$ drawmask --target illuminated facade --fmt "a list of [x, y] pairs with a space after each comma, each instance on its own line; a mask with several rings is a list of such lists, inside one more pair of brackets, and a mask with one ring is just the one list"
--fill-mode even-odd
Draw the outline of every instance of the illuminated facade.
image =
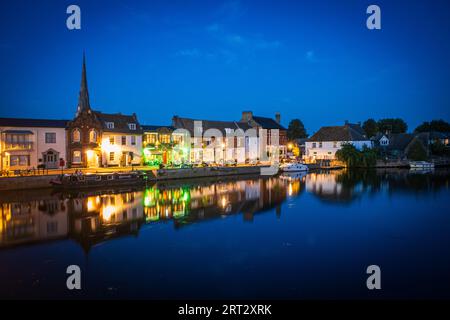
[[154, 165], [167, 164], [178, 165], [189, 161], [188, 149], [184, 147], [184, 134], [174, 132], [175, 128], [170, 126], [158, 126], [142, 125], [143, 135], [142, 141], [144, 162], [145, 165]]
[[7, 118], [0, 118], [0, 170], [22, 170], [36, 168], [55, 169], [60, 167], [60, 160], [63, 159], [65, 164], [66, 154], [66, 129], [67, 120], [29, 119]]
[[243, 163], [247, 161], [256, 161], [258, 157], [258, 140], [256, 133], [252, 136], [245, 136], [247, 132], [253, 128], [245, 122], [227, 121], [220, 121], [198, 120], [174, 116], [172, 120], [173, 127], [186, 134], [190, 135], [190, 142], [186, 142], [184, 147], [188, 149], [189, 159], [190, 163], [203, 163], [226, 164]]
[[85, 60], [83, 56], [82, 74], [77, 112], [75, 118], [68, 123], [67, 134], [67, 156], [70, 167], [90, 168], [94, 168], [102, 166], [124, 166], [137, 165], [141, 164], [142, 158], [142, 130], [138, 121], [136, 114], [129, 115], [115, 114], [108, 114], [92, 110], [90, 106], [87, 80]]

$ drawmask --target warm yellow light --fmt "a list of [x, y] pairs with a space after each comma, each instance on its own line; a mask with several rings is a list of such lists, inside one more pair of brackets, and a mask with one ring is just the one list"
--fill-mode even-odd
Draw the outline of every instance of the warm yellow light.
[[227, 204], [227, 201], [225, 197], [222, 197], [221, 202], [222, 207], [225, 208]]
[[288, 149], [292, 149], [293, 148], [293, 144], [291, 143], [288, 144]]
[[92, 160], [94, 156], [94, 151], [92, 150], [87, 150], [86, 153], [88, 161]]
[[87, 210], [90, 212], [94, 210], [95, 209], [94, 202], [92, 198], [89, 198], [87, 202]]
[[110, 205], [104, 207], [102, 212], [102, 216], [103, 220], [108, 221], [110, 220], [112, 215], [113, 215], [115, 211], [115, 207]]
[[289, 184], [288, 191], [288, 195], [291, 196], [292, 196], [293, 192], [292, 184], [290, 182]]
[[225, 146], [225, 143], [222, 143], [221, 146], [223, 148], [225, 148], [226, 144]]

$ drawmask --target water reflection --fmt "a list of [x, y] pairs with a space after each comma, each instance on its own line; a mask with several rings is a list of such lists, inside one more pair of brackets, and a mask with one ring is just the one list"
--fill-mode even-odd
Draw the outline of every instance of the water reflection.
[[254, 178], [238, 180], [179, 182], [162, 183], [143, 189], [127, 189], [55, 194], [50, 190], [0, 194], [0, 247], [8, 247], [28, 243], [66, 238], [74, 239], [87, 251], [95, 244], [114, 238], [129, 235], [137, 235], [142, 225], [172, 221], [176, 229], [198, 222], [211, 220], [231, 215], [242, 214], [243, 220], [252, 222], [256, 214], [273, 210], [276, 215], [281, 217], [281, 204], [290, 197], [298, 197], [304, 190], [320, 200], [332, 204], [348, 204], [365, 195], [372, 195], [382, 191], [391, 194], [398, 192], [413, 192], [419, 194], [435, 192], [442, 188], [448, 188], [449, 174], [447, 170], [438, 170], [431, 174], [412, 173], [408, 170], [359, 171], [314, 172], [307, 174], [294, 174], [268, 178]]
[[75, 239], [86, 251], [96, 244], [117, 237], [128, 235], [137, 235], [141, 225], [173, 220], [175, 229], [189, 224], [235, 214], [242, 213], [244, 221], [252, 221], [254, 214], [275, 208], [278, 217], [281, 213], [280, 205], [286, 198], [298, 195], [303, 188], [304, 179], [287, 179], [274, 177], [263, 179], [255, 178], [236, 181], [217, 181], [205, 180], [196, 182], [168, 183], [154, 185], [143, 190], [131, 189], [54, 194], [51, 190], [17, 193], [8, 195], [3, 193], [0, 201], [1, 205], [0, 228], [0, 246], [4, 247], [40, 241], [69, 237]]

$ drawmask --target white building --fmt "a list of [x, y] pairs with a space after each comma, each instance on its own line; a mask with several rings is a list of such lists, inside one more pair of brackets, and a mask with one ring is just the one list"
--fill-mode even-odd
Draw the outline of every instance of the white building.
[[[186, 147], [190, 149], [190, 162], [195, 163], [201, 163], [201, 162], [222, 164], [223, 163], [243, 163], [247, 161], [256, 161], [258, 157], [258, 142], [257, 131], [246, 122], [230, 121], [220, 121], [198, 120], [183, 118], [176, 116], [172, 120], [172, 126], [177, 129], [183, 129], [191, 136], [190, 145]], [[255, 135], [250, 135], [252, 130]]]
[[99, 112], [93, 112], [102, 125], [101, 146], [101, 152], [102, 166], [121, 166], [140, 165], [142, 160], [142, 130], [135, 114], [131, 115], [113, 114], [107, 114]]
[[336, 152], [345, 144], [353, 144], [359, 151], [365, 146], [371, 148], [372, 144], [371, 140], [367, 138], [363, 130], [360, 125], [347, 123], [342, 126], [337, 126], [323, 127], [305, 142], [305, 155], [302, 157], [308, 162], [314, 162], [317, 160], [334, 160]]
[[7, 118], [0, 118], [0, 170], [18, 170], [43, 168], [54, 169], [59, 168], [61, 159], [66, 163], [66, 129], [67, 120], [29, 119]]

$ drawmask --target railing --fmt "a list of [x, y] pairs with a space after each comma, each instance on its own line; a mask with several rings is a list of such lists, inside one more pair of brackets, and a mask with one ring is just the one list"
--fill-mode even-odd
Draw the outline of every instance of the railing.
[[19, 150], [32, 150], [33, 148], [33, 142], [10, 142], [6, 141], [4, 145], [4, 151]]

